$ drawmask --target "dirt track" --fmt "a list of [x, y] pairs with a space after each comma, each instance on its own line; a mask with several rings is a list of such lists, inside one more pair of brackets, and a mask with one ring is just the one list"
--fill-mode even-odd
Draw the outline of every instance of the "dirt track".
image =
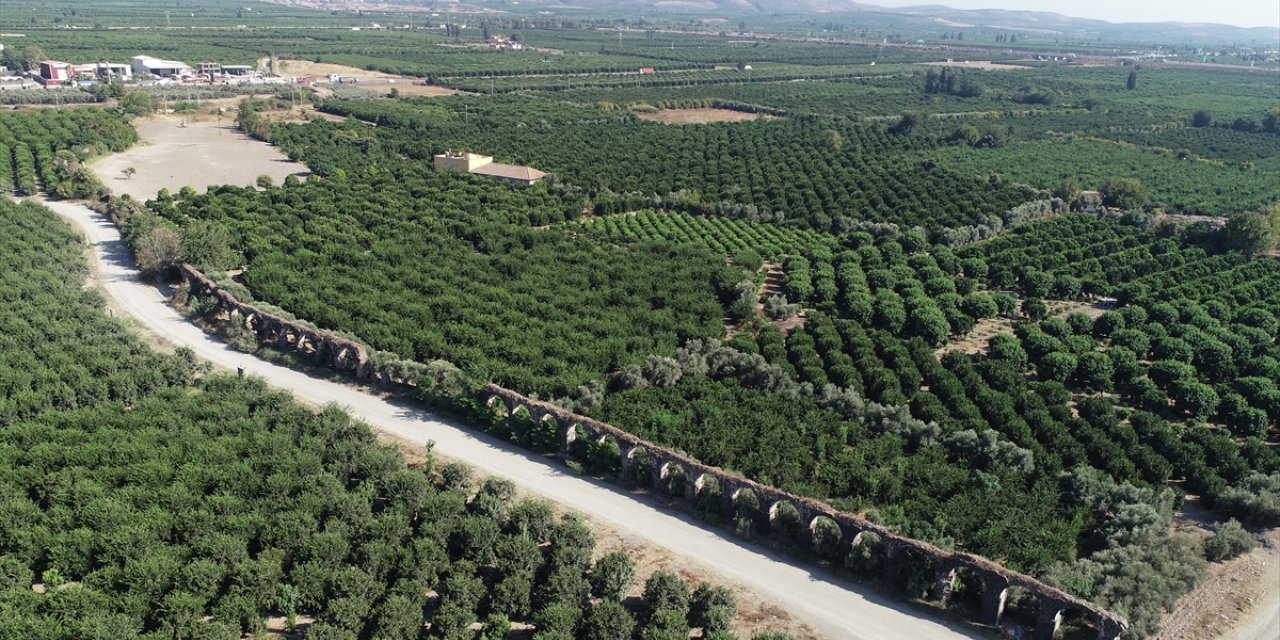
[[443, 421], [415, 407], [390, 402], [352, 388], [269, 363], [235, 350], [205, 334], [170, 307], [158, 289], [138, 280], [127, 249], [117, 229], [102, 216], [77, 203], [49, 202], [48, 206], [84, 231], [96, 255], [104, 293], [149, 331], [177, 345], [190, 347], [199, 356], [225, 368], [240, 368], [313, 404], [338, 403], [373, 427], [418, 444], [433, 439], [440, 453], [465, 461], [483, 473], [510, 478], [525, 490], [550, 498], [613, 529], [631, 532], [638, 538], [698, 564], [710, 578], [746, 589], [830, 637], [854, 640], [936, 640], [981, 637], [935, 619], [921, 617], [902, 603], [834, 579], [822, 573], [796, 566], [771, 553], [738, 542], [717, 531], [708, 530], [695, 521], [620, 492], [615, 486], [568, 473], [560, 466], [498, 440]]
[[[291, 161], [269, 144], [251, 139], [234, 127], [232, 115], [226, 115], [223, 122], [184, 122], [179, 116], [165, 116], [133, 122], [143, 142], [124, 152], [99, 159], [90, 165], [108, 187], [117, 194], [128, 194], [139, 200], [152, 199], [162, 187], [175, 193], [184, 186], [190, 186], [202, 194], [209, 186], [227, 184], [244, 186], [253, 185], [259, 175], [267, 174], [278, 184], [288, 175], [306, 176], [310, 170], [304, 165]], [[128, 178], [121, 172], [128, 167], [135, 168], [136, 174]]]
[[1168, 621], [1169, 629], [1158, 636], [1157, 640], [1198, 640], [1215, 637], [1221, 640], [1273, 640], [1280, 637], [1280, 529], [1273, 529], [1263, 534], [1264, 545], [1248, 554], [1220, 565], [1213, 565], [1204, 584], [1180, 600]]

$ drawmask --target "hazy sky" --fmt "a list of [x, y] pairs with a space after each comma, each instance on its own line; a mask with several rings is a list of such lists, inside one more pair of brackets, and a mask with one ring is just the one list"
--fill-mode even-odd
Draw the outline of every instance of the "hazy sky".
[[1051, 11], [1075, 17], [1093, 18], [1117, 22], [1150, 22], [1173, 21], [1223, 23], [1247, 27], [1280, 26], [1280, 0], [1073, 0], [1069, 2], [1064, 0], [863, 0], [868, 3], [883, 6], [905, 6], [929, 4], [939, 4], [961, 9], [990, 8]]

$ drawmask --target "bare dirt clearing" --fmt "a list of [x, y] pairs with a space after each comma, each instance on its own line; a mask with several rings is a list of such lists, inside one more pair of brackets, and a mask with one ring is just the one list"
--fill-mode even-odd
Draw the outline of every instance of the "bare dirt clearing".
[[[967, 354], [985, 353], [991, 339], [1001, 333], [1013, 335], [1015, 322], [1011, 319], [1002, 316], [994, 318], [984, 318], [978, 321], [971, 332], [964, 336], [953, 340], [936, 350], [938, 357], [949, 351], [958, 351]], [[1096, 319], [1107, 310], [1095, 303], [1078, 301], [1050, 301], [1046, 303], [1048, 313], [1047, 317], [1055, 317], [1064, 318], [1073, 313], [1079, 312]]]
[[331, 73], [345, 79], [354, 79], [358, 81], [351, 85], [370, 92], [386, 94], [394, 87], [401, 95], [412, 96], [432, 96], [451, 95], [458, 92], [447, 88], [424, 85], [422, 79], [413, 77], [366, 70], [354, 67], [301, 60], [278, 60], [276, 73], [280, 75], [299, 77], [313, 76], [324, 80]]
[[[201, 192], [214, 185], [253, 185], [259, 175], [269, 175], [277, 184], [289, 175], [307, 176], [309, 171], [305, 165], [291, 161], [269, 144], [251, 139], [236, 129], [230, 122], [229, 115], [226, 123], [208, 122], [185, 122], [179, 116], [164, 116], [134, 122], [142, 142], [122, 153], [107, 156], [92, 163], [91, 167], [111, 190], [118, 194], [128, 194], [139, 200], [151, 199], [162, 188], [174, 191], [189, 186]], [[137, 173], [127, 178], [123, 171], [132, 167]]]
[[932, 66], [957, 67], [978, 69], [983, 70], [1019, 70], [1033, 68], [1026, 66], [1011, 64], [998, 63], [990, 61], [967, 61], [947, 61], [916, 63], [921, 65]]
[[645, 120], [667, 124], [703, 124], [721, 122], [733, 122], [752, 121], [760, 119], [776, 119], [776, 117], [763, 114], [748, 113], [726, 109], [708, 108], [698, 108], [694, 109], [672, 109], [649, 113], [638, 113], [638, 117]]

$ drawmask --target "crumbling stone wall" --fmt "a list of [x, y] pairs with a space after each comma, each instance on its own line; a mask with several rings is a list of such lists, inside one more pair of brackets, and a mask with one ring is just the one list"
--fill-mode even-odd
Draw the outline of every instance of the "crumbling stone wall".
[[211, 296], [216, 299], [221, 310], [226, 313], [232, 321], [242, 322], [264, 342], [282, 351], [295, 351], [311, 357], [318, 363], [341, 372], [352, 373], [357, 379], [366, 380], [370, 378], [369, 361], [369, 350], [363, 345], [337, 335], [312, 328], [241, 302], [193, 267], [184, 264], [179, 267], [182, 276], [188, 284], [192, 292]]
[[1012, 571], [980, 556], [948, 551], [927, 543], [902, 536], [857, 514], [842, 512], [820, 501], [786, 492], [702, 463], [682, 454], [659, 447], [613, 426], [522, 395], [516, 392], [490, 384], [481, 389], [480, 398], [510, 414], [522, 409], [535, 421], [555, 420], [565, 435], [560, 452], [568, 456], [573, 440], [584, 436], [592, 440], [611, 438], [618, 443], [621, 468], [627, 469], [638, 449], [644, 451], [651, 462], [648, 487], [654, 494], [667, 495], [662, 471], [673, 465], [683, 468], [686, 480], [682, 494], [670, 496], [671, 502], [692, 509], [698, 487], [707, 484], [705, 478], [715, 478], [720, 490], [720, 514], [723, 522], [732, 522], [735, 516], [734, 497], [739, 491], [749, 490], [755, 494], [760, 506], [757, 515], [761, 529], [767, 529], [778, 504], [788, 503], [798, 511], [800, 526], [790, 543], [810, 548], [814, 523], [821, 515], [829, 518], [839, 526], [841, 549], [850, 550], [862, 541], [864, 532], [874, 533], [884, 545], [883, 574], [885, 580], [892, 583], [898, 576], [900, 561], [909, 554], [926, 559], [935, 574], [934, 583], [927, 598], [947, 604], [958, 572], [966, 570], [982, 579], [983, 589], [980, 622], [993, 625], [1001, 623], [1009, 590], [1016, 587], [1024, 589], [1039, 602], [1035, 636], [1042, 640], [1052, 640], [1066, 612], [1074, 612], [1088, 619], [1099, 629], [1099, 640], [1115, 640], [1128, 625], [1122, 617], [1026, 575]]
[[[752, 515], [759, 530], [767, 530], [778, 540], [808, 548], [814, 546], [813, 530], [819, 516], [828, 518], [839, 527], [839, 550], [841, 557], [863, 542], [867, 533], [875, 534], [883, 544], [882, 579], [896, 587], [904, 561], [927, 562], [935, 577], [926, 594], [913, 594], [947, 605], [959, 572], [978, 577], [983, 586], [979, 623], [1001, 625], [1010, 589], [1021, 588], [1038, 601], [1035, 637], [1039, 640], [1052, 640], [1067, 612], [1082, 616], [1097, 628], [1099, 640], [1117, 640], [1127, 626], [1125, 619], [1096, 605], [976, 555], [954, 552], [899, 535], [856, 514], [839, 511], [823, 502], [770, 487], [653, 444], [613, 426], [489, 383], [479, 393], [480, 400], [508, 415], [522, 409], [536, 422], [554, 421], [562, 435], [559, 454], [569, 458], [575, 440], [585, 437], [592, 442], [611, 437], [618, 446], [623, 478], [641, 454], [648, 455], [649, 477], [640, 483], [675, 507], [693, 510], [701, 488], [718, 485], [721, 522], [732, 523], [735, 518], [735, 497], [746, 490], [755, 494], [760, 508]], [[281, 350], [303, 353], [336, 370], [350, 373], [362, 381], [397, 383], [369, 367], [369, 347], [244, 304], [188, 264], [179, 269], [193, 291], [213, 296], [229, 318], [241, 320], [265, 342]], [[791, 532], [772, 525], [779, 508], [785, 503], [796, 509], [799, 525]], [[672, 496], [665, 479], [681, 469], [685, 479], [679, 491]]]

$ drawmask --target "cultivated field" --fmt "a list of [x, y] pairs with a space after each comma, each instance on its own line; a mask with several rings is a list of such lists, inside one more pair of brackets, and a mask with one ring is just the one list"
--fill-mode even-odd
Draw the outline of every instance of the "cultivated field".
[[[142, 142], [122, 153], [105, 157], [91, 164], [93, 169], [113, 192], [130, 195], [139, 200], [151, 199], [161, 188], [175, 191], [187, 185], [202, 193], [209, 186], [225, 184], [252, 185], [260, 175], [269, 175], [277, 184], [290, 175], [307, 176], [307, 166], [289, 160], [271, 145], [251, 139], [238, 131], [232, 123], [190, 122], [185, 124], [177, 117], [161, 117], [134, 122]], [[132, 177], [125, 177], [124, 170], [131, 167], [137, 171]]]

